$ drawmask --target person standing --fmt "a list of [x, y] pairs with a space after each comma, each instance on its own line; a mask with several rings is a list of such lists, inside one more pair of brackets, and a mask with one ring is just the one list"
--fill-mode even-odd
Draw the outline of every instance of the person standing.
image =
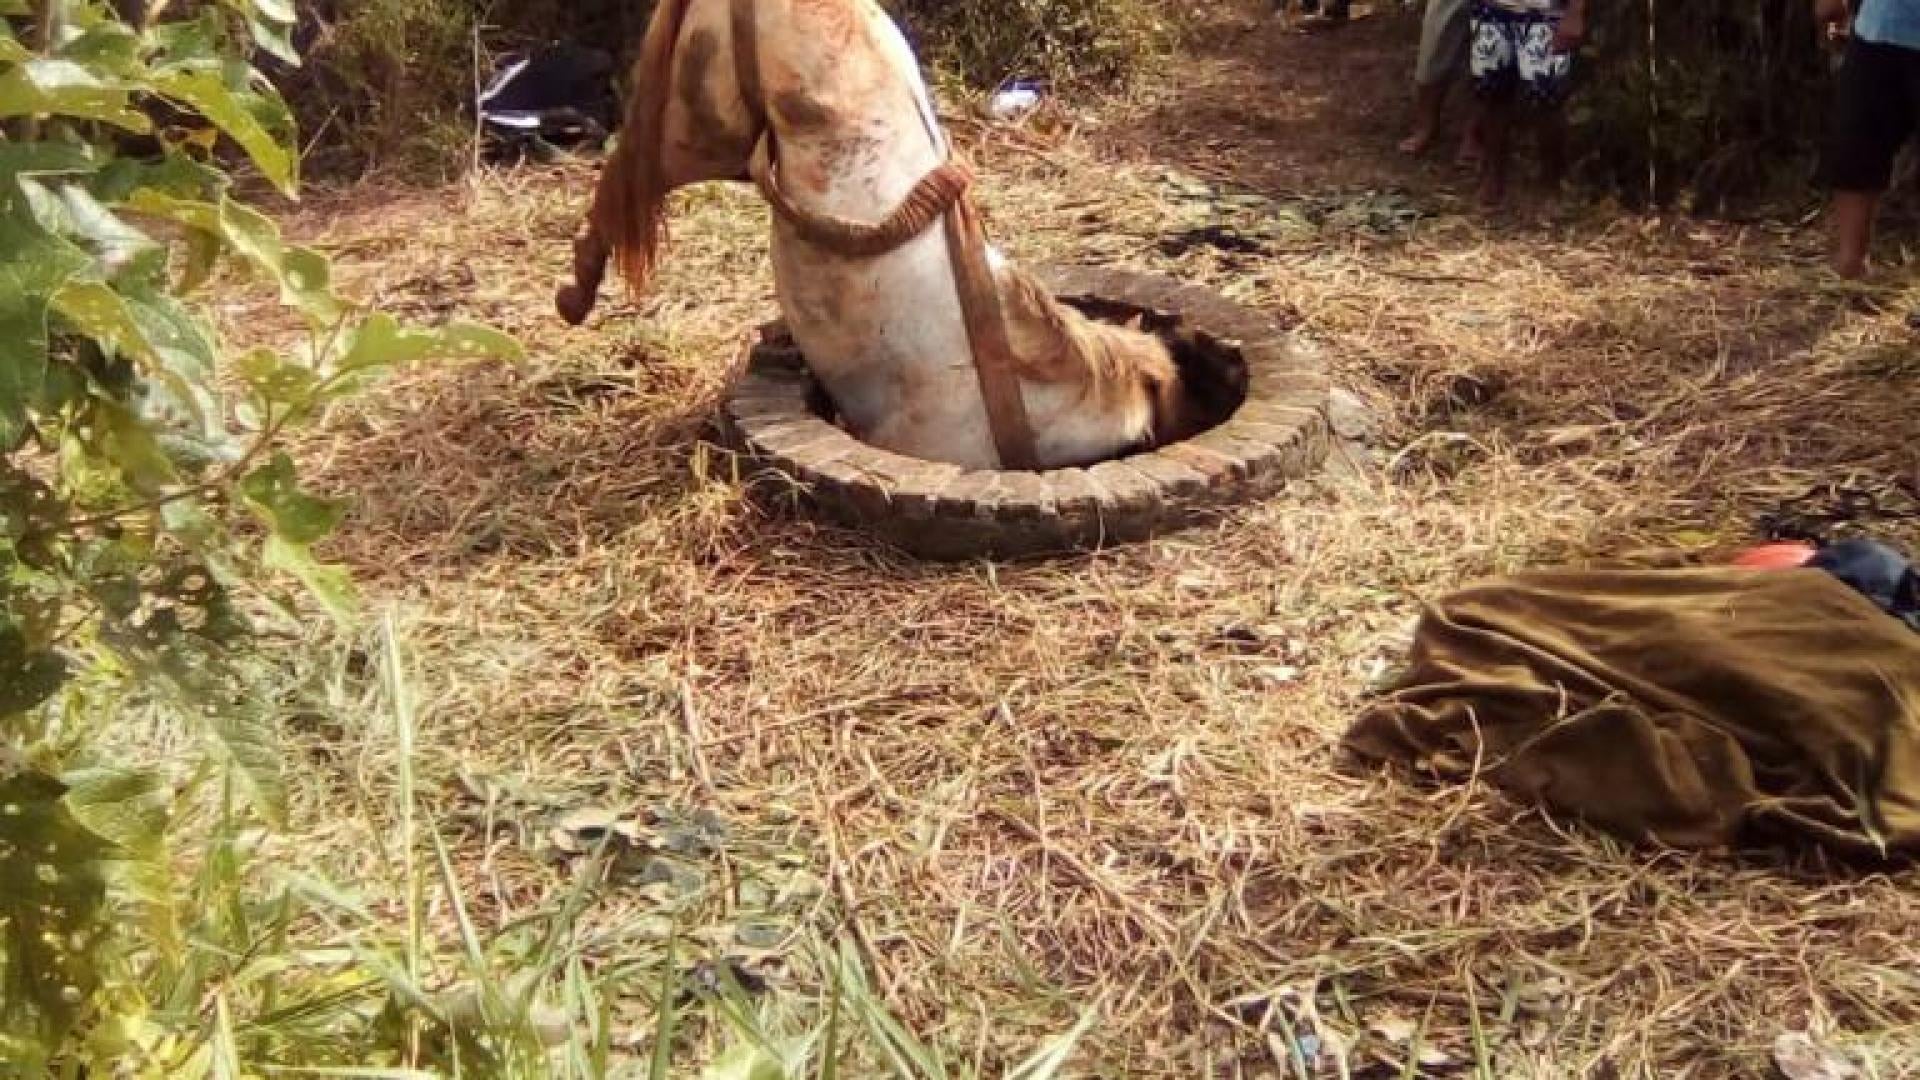
[[1866, 276], [1876, 219], [1898, 152], [1920, 124], [1920, 0], [1859, 0], [1856, 13], [1848, 0], [1815, 0], [1815, 17], [1823, 29], [1849, 37], [1839, 77], [1834, 114], [1821, 169], [1825, 185], [1832, 191], [1830, 260], [1833, 270], [1843, 278], [1856, 279]]
[[[1446, 98], [1455, 81], [1468, 70], [1472, 0], [1427, 0], [1415, 70], [1414, 130], [1400, 145], [1402, 153], [1417, 157], [1425, 154], [1439, 135]], [[1480, 155], [1478, 129], [1477, 123], [1469, 128], [1458, 155], [1462, 162], [1477, 159]]]
[[1511, 154], [1511, 138], [1517, 111], [1523, 106], [1534, 116], [1548, 173], [1556, 175], [1565, 162], [1565, 105], [1571, 86], [1574, 55], [1587, 37], [1587, 0], [1473, 0], [1470, 68], [1479, 105], [1479, 124], [1484, 147], [1481, 163], [1480, 201], [1489, 208], [1504, 202]]

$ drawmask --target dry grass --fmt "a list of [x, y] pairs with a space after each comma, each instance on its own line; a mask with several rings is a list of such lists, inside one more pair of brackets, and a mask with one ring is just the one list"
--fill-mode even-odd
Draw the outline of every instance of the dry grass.
[[[1112, 261], [1168, 270], [1293, 317], [1335, 356], [1342, 384], [1376, 408], [1382, 450], [1371, 467], [1151, 546], [1034, 565], [931, 567], [743, 499], [724, 457], [699, 442], [738, 340], [772, 311], [759, 208], [732, 191], [690, 196], [657, 291], [637, 313], [617, 304], [591, 330], [567, 330], [548, 311], [588, 173], [498, 176], [440, 193], [353, 192], [304, 211], [296, 228], [339, 254], [356, 289], [401, 311], [491, 319], [523, 333], [537, 356], [525, 370], [437, 370], [410, 375], [303, 449], [329, 486], [364, 497], [337, 551], [400, 622], [421, 687], [422, 796], [442, 819], [475, 819], [474, 773], [521, 786], [491, 810], [511, 823], [539, 822], [543, 806], [708, 807], [731, 823], [729, 838], [683, 895], [669, 883], [614, 891], [592, 914], [581, 951], [603, 969], [658, 953], [668, 911], [703, 954], [746, 956], [772, 980], [768, 1009], [808, 1012], [822, 988], [812, 937], [857, 941], [877, 992], [948, 1062], [996, 1073], [1099, 1003], [1100, 1021], [1075, 1061], [1090, 1076], [1309, 1076], [1298, 1048], [1346, 1046], [1356, 1076], [1759, 1077], [1776, 1034], [1807, 1027], [1875, 1062], [1877, 1077], [1920, 1076], [1920, 878], [1854, 877], [1767, 857], [1636, 852], [1478, 789], [1426, 791], [1347, 766], [1334, 747], [1426, 599], [1503, 568], [1748, 540], [1764, 515], [1828, 482], [1880, 491], [1886, 518], [1860, 524], [1911, 545], [1920, 424], [1910, 405], [1919, 368], [1895, 293], [1825, 285], [1807, 231], [1628, 219], [1537, 206], [1490, 225], [1460, 212], [1461, 177], [1353, 148], [1391, 138], [1398, 84], [1366, 76], [1406, 40], [1404, 27], [1362, 26], [1337, 42], [1257, 36], [1187, 70], [1181, 98], [1116, 107], [1104, 129], [991, 137], [979, 149], [996, 236], [1022, 257]], [[539, 826], [460, 833], [455, 850], [478, 922], [498, 928], [572, 886], [536, 855]], [[314, 849], [333, 870], [377, 881], [380, 810], [341, 814], [335, 801], [380, 780], [378, 733], [368, 752], [310, 779]], [[1283, 199], [1223, 205], [1165, 176], [1176, 156], [1225, 164]], [[1161, 238], [1227, 216], [1272, 238], [1265, 255], [1164, 254]], [[645, 1008], [620, 1010], [622, 1033], [646, 1035]], [[1402, 201], [1359, 201], [1392, 182]], [[764, 919], [772, 940], [734, 932]]]

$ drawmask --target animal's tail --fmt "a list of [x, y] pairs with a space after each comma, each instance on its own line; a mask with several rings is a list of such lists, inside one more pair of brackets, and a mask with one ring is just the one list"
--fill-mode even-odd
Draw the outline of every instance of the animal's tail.
[[585, 226], [575, 240], [574, 283], [562, 289], [555, 300], [563, 318], [577, 326], [592, 312], [610, 258], [634, 294], [645, 289], [666, 233], [664, 210], [666, 192], [661, 166], [666, 112], [674, 83], [672, 72], [675, 53], [691, 0], [662, 0], [655, 10], [631, 73], [627, 108], [619, 137], [603, 168]]

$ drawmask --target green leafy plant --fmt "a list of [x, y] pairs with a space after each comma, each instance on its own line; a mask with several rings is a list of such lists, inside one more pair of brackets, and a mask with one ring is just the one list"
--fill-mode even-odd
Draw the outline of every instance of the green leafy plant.
[[[306, 491], [279, 438], [398, 366], [437, 357], [517, 357], [513, 341], [480, 325], [409, 328], [339, 297], [323, 255], [285, 241], [272, 220], [240, 199], [231, 164], [291, 197], [300, 178], [288, 106], [251, 61], [262, 53], [292, 64], [293, 7], [285, 0], [150, 4], [134, 23], [100, 0], [0, 0], [0, 576], [0, 1075], [108, 1067], [173, 1069], [193, 1060], [220, 1074], [237, 1046], [225, 997], [164, 1001], [154, 987], [218, 986], [221, 964], [187, 946], [189, 930], [215, 918], [235, 927], [261, 917], [232, 889], [230, 909], [187, 915], [168, 844], [175, 807], [212, 802], [226, 821], [201, 873], [238, 875], [245, 822], [279, 823], [285, 812], [269, 666], [247, 643], [263, 621], [297, 618], [303, 593], [344, 622], [356, 608], [347, 574], [315, 553], [345, 513], [342, 503]], [[274, 289], [301, 342], [288, 350], [224, 348], [205, 305], [214, 291], [252, 280]], [[130, 763], [118, 722], [161, 713], [198, 737], [179, 760]], [[184, 1042], [151, 1020], [159, 1011], [186, 1017]]]
[[[579, 925], [616, 881], [614, 852], [586, 852], [573, 884], [497, 926], [475, 917], [460, 871], [415, 777], [419, 725], [392, 620], [369, 639], [346, 571], [322, 558], [345, 504], [307, 489], [283, 438], [397, 367], [440, 358], [515, 358], [513, 342], [481, 325], [411, 327], [341, 297], [322, 254], [289, 242], [242, 191], [297, 192], [299, 163], [287, 106], [255, 62], [291, 63], [296, 11], [282, 0], [189, 0], [141, 5], [90, 0], [0, 0], [0, 1027], [0, 1077], [485, 1076], [659, 1076], [960, 1075], [873, 994], [853, 949], [821, 939], [781, 992], [747, 994], [694, 936], [702, 916], [675, 899], [611, 934]], [[279, 733], [314, 719], [358, 727], [391, 782], [356, 785], [351, 797], [380, 837], [380, 871], [358, 886], [338, 887], [288, 849], [310, 843], [314, 784], [292, 782]], [[279, 332], [249, 336], [293, 345], [236, 347], [223, 342], [209, 305], [242, 288]], [[1035, 1080], [1057, 1074], [1093, 1021], [1094, 1014], [1016, 1071]]]
[[[285, 80], [289, 98], [313, 134], [322, 167], [337, 171], [381, 169], [421, 178], [444, 178], [471, 164], [475, 92], [495, 54], [561, 40], [589, 44], [611, 51], [624, 77], [656, 0], [316, 0], [303, 7], [303, 38], [312, 40], [307, 66]], [[883, 0], [883, 6], [900, 19], [925, 63], [964, 88], [988, 91], [1010, 77], [1044, 77], [1057, 86], [1108, 86], [1131, 79], [1163, 59], [1195, 7], [1163, 0]]]

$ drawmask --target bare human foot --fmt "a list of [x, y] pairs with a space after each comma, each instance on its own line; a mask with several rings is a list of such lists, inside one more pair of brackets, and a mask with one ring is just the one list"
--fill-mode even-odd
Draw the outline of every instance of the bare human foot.
[[1442, 112], [1448, 87], [1445, 80], [1417, 87], [1414, 103], [1412, 133], [1398, 145], [1400, 152], [1411, 157], [1424, 156], [1437, 138], [1441, 126]]
[[1874, 223], [1880, 200], [1880, 193], [1876, 191], [1839, 191], [1834, 194], [1830, 214], [1832, 235], [1829, 264], [1833, 271], [1845, 280], [1855, 281], [1868, 275]]

